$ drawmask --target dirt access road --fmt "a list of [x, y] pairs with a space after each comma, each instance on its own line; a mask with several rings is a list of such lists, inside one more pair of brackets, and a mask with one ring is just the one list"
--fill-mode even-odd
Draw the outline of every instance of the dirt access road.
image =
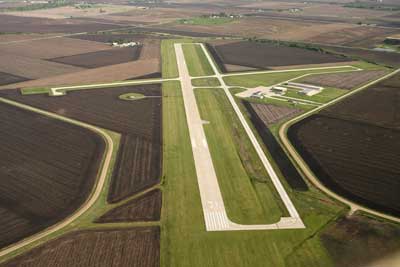
[[287, 136], [287, 131], [290, 126], [296, 122], [309, 116], [321, 110], [326, 107], [344, 99], [345, 98], [350, 96], [379, 82], [388, 78], [400, 72], [400, 69], [397, 70], [386, 75], [359, 88], [354, 90], [351, 92], [322, 105], [317, 108], [305, 113], [286, 122], [282, 126], [279, 130], [279, 137], [283, 145], [293, 159], [294, 159], [301, 170], [314, 185], [325, 193], [350, 207], [350, 213], [353, 213], [358, 210], [366, 212], [374, 215], [380, 217], [396, 222], [400, 222], [400, 218], [395, 217], [364, 207], [345, 198], [335, 193], [328, 188], [323, 185], [313, 173], [293, 146], [289, 140]]
[[175, 49], [185, 108], [194, 159], [205, 221], [207, 231], [259, 230], [288, 229], [300, 229], [305, 227], [298, 213], [286, 192], [248, 124], [229, 91], [228, 87], [224, 82], [222, 77], [203, 44], [192, 44], [201, 46], [209, 62], [213, 68], [216, 77], [220, 82], [232, 105], [264, 166], [271, 178], [291, 217], [282, 217], [277, 223], [260, 225], [245, 225], [234, 223], [228, 218], [222, 196], [219, 186], [217, 176], [213, 164], [203, 127], [203, 123], [200, 116], [193, 89], [191, 82], [191, 77], [189, 74], [181, 44], [175, 44]]
[[99, 176], [96, 181], [96, 185], [87, 201], [77, 210], [73, 214], [62, 221], [51, 226], [43, 231], [29, 237], [11, 245], [0, 251], [0, 257], [4, 256], [41, 239], [57, 231], [58, 231], [74, 222], [80, 216], [90, 209], [99, 197], [104, 187], [109, 167], [114, 149], [114, 144], [112, 138], [108, 134], [108, 133], [101, 129], [88, 124], [67, 118], [26, 105], [6, 99], [0, 98], [1, 102], [9, 104], [27, 110], [58, 119], [86, 128], [98, 134], [103, 137], [106, 143], [106, 151], [103, 158], [103, 162]]

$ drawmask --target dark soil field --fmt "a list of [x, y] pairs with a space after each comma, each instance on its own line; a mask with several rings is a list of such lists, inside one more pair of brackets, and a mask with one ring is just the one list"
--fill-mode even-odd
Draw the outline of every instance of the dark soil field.
[[64, 64], [88, 68], [96, 68], [109, 65], [113, 65], [137, 60], [139, 58], [142, 46], [137, 46], [133, 47], [119, 48], [114, 48], [107, 50], [100, 51], [87, 53], [64, 57], [54, 58], [49, 61], [51, 61]]
[[331, 87], [350, 90], [356, 88], [369, 82], [377, 79], [388, 72], [384, 70], [372, 70], [370, 71], [364, 71], [345, 73], [320, 74], [308, 76], [302, 79], [301, 78], [301, 82], [307, 83], [319, 86]]
[[0, 32], [7, 33], [68, 33], [91, 32], [121, 28], [124, 26], [122, 26], [106, 23], [87, 22], [79, 20], [67, 20], [69, 19], [62, 20], [39, 18], [23, 17], [1, 14], [0, 15]]
[[144, 195], [134, 199], [121, 206], [119, 206], [109, 211], [96, 220], [96, 222], [101, 223], [123, 222], [142, 221], [156, 221], [160, 220], [161, 207], [162, 203], [162, 195], [160, 190], [156, 189], [145, 194]]
[[266, 126], [276, 123], [284, 119], [288, 119], [294, 117], [302, 112], [302, 110], [283, 106], [279, 106], [270, 104], [266, 104], [254, 103], [249, 102], [248, 105], [250, 105], [253, 110], [257, 113], [259, 118], [261, 119]]
[[274, 108], [268, 107], [264, 108], [259, 106], [264, 104], [256, 104], [245, 101], [243, 103], [251, 117], [250, 118], [252, 122], [274, 160], [278, 166], [282, 174], [291, 188], [300, 191], [305, 191], [309, 188], [290, 160], [276, 139], [271, 132], [268, 127], [270, 119], [276, 121], [279, 116], [280, 119], [293, 117], [301, 111], [295, 109], [291, 110], [285, 107], [283, 109], [281, 114], [277, 114], [278, 106], [275, 112], [272, 116], [270, 111], [275, 109]]
[[27, 78], [23, 77], [7, 73], [3, 72], [0, 72], [0, 86], [3, 85], [5, 85], [15, 83], [30, 80]]
[[[396, 255], [400, 248], [400, 230], [396, 225], [381, 221], [376, 220], [359, 215], [353, 215], [349, 217], [342, 217], [326, 228], [322, 233], [320, 237], [323, 243], [334, 262], [334, 266], [339, 267], [370, 266], [380, 266], [384, 267], [385, 265], [371, 264], [371, 262], [379, 261], [380, 259], [389, 258]], [[390, 267], [395, 265], [386, 265]]]
[[[0, 95], [37, 107], [57, 113], [61, 115], [79, 120], [120, 133], [122, 135], [120, 147], [108, 198], [109, 202], [116, 202], [153, 185], [159, 182], [161, 173], [161, 151], [162, 145], [161, 122], [161, 92], [160, 85], [141, 85], [89, 90], [73, 91], [62, 97], [51, 97], [44, 95], [21, 96], [17, 90], [2, 90]], [[120, 100], [119, 96], [126, 93], [139, 93], [153, 97], [132, 101]]]
[[356, 59], [363, 59], [363, 60], [384, 65], [392, 67], [400, 67], [400, 53], [392, 52], [385, 52], [369, 50], [354, 48], [344, 47], [326, 46], [322, 46], [322, 48], [328, 51], [343, 55]]
[[224, 44], [212, 46], [215, 51], [210, 52], [216, 57], [216, 61], [221, 67], [221, 63], [226, 64], [238, 65], [263, 69], [268, 69], [269, 67], [286, 66], [295, 65], [318, 64], [342, 62], [349, 61], [346, 58], [309, 50], [299, 48], [283, 46], [278, 46], [271, 44], [251, 42], [237, 42], [233, 43]]
[[333, 116], [350, 120], [355, 120], [383, 127], [400, 129], [400, 74], [379, 83], [338, 103], [322, 111], [322, 114]]
[[18, 256], [0, 266], [14, 267], [12, 266], [25, 267], [49, 266], [68, 267], [118, 267], [122, 266], [143, 267], [155, 267], [159, 266], [160, 244], [159, 246], [160, 235], [160, 231], [158, 227], [144, 227], [140, 228], [130, 228], [122, 230], [113, 229], [105, 230], [90, 230], [73, 232], [39, 246], [20, 256]]
[[0, 247], [6, 246], [38, 231], [66, 217], [79, 207], [87, 198], [93, 187], [101, 161], [105, 146], [101, 137], [86, 129], [30, 112], [5, 104], [0, 104], [1, 137], [0, 142], [0, 159]]
[[[289, 138], [306, 162], [321, 181], [330, 189], [343, 196], [363, 205], [398, 216], [400, 215], [400, 163], [400, 131], [388, 128], [381, 127], [371, 124], [348, 119], [342, 119], [319, 115], [313, 115], [289, 127], [288, 134]], [[368, 107], [373, 110], [373, 106]]]
[[104, 43], [110, 43], [118, 41], [129, 42], [136, 41], [140, 41], [143, 39], [151, 38], [152, 39], [160, 39], [163, 37], [155, 36], [151, 36], [143, 34], [132, 34], [126, 33], [128, 34], [87, 34], [70, 36], [70, 38], [92, 41]]

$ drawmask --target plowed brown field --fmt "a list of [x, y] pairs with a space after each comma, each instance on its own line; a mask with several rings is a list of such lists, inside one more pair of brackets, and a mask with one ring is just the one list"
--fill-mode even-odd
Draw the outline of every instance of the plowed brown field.
[[[116, 165], [108, 198], [110, 202], [116, 202], [153, 185], [159, 182], [161, 171], [161, 93], [160, 85], [139, 85], [91, 90], [73, 91], [62, 97], [51, 97], [44, 95], [21, 96], [17, 90], [1, 90], [0, 95], [50, 111], [120, 133], [122, 137]], [[120, 100], [119, 96], [126, 93], [140, 93], [151, 97], [133, 101]]]
[[119, 206], [109, 211], [98, 219], [97, 222], [102, 223], [120, 222], [143, 221], [156, 221], [160, 220], [161, 207], [162, 201], [162, 196], [160, 190], [156, 189], [147, 193], [140, 197], [136, 198], [121, 206]]
[[9, 267], [17, 266], [21, 267], [40, 266], [79, 267], [83, 266], [88, 267], [119, 267], [123, 266], [142, 267], [155, 267], [159, 266], [160, 244], [159, 246], [160, 232], [159, 227], [144, 227], [142, 228], [133, 228], [122, 230], [111, 229], [107, 230], [92, 230], [73, 232], [44, 244], [1, 265]]
[[104, 142], [102, 138], [86, 129], [54, 119], [5, 104], [0, 104], [0, 129], [1, 133], [0, 148], [0, 247], [6, 246], [40, 230], [64, 218], [79, 207], [86, 199], [93, 186], [101, 160], [104, 149]]

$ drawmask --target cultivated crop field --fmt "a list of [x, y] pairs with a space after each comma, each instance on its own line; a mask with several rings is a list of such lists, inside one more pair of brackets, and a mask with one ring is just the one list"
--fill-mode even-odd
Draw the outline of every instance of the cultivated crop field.
[[113, 266], [139, 266], [154, 267], [159, 266], [159, 260], [160, 248], [159, 243], [160, 235], [160, 231], [158, 227], [144, 227], [140, 228], [97, 230], [90, 230], [73, 232], [44, 244], [36, 248], [1, 265], [0, 266], [22, 266], [26, 267], [35, 266], [67, 266], [71, 267], [86, 266], [102, 266], [106, 267]]
[[336, 104], [325, 109], [322, 113], [331, 116], [339, 117], [345, 119], [361, 121], [366, 123], [389, 128], [398, 128], [400, 125], [399, 108], [398, 101], [400, 93], [399, 86], [400, 88], [400, 75], [396, 75], [371, 87]]
[[160, 190], [156, 189], [145, 194], [111, 210], [106, 213], [96, 220], [96, 222], [101, 223], [121, 222], [144, 221], [156, 221], [160, 220], [161, 209], [162, 201], [162, 195]]
[[139, 58], [141, 50], [141, 46], [134, 46], [136, 47], [116, 48], [100, 51], [87, 53], [64, 57], [55, 58], [51, 59], [51, 61], [74, 66], [89, 68], [96, 68], [109, 65], [113, 65], [137, 60]]
[[[122, 135], [120, 148], [108, 198], [110, 202], [116, 202], [135, 193], [158, 183], [161, 173], [161, 91], [159, 85], [142, 85], [140, 86], [131, 86], [93, 90], [73, 91], [62, 97], [51, 97], [44, 95], [21, 96], [19, 92], [14, 90], [2, 91], [1, 95], [30, 105], [85, 122], [120, 133]], [[127, 93], [138, 93], [151, 97], [133, 101], [120, 100], [119, 96]]]
[[321, 74], [311, 75], [304, 78], [300, 79], [300, 82], [307, 83], [320, 86], [331, 87], [350, 90], [377, 79], [388, 72], [384, 70], [367, 70], [365, 71], [354, 72], [348, 73], [343, 73]]
[[302, 112], [302, 110], [283, 106], [277, 106], [270, 104], [262, 104], [243, 101], [245, 107], [250, 116], [250, 119], [266, 147], [282, 173], [289, 186], [295, 190], [302, 191], [307, 191], [308, 187], [307, 185], [279, 144], [268, 127], [277, 122], [294, 117]]
[[319, 179], [328, 187], [334, 191], [346, 197], [369, 207], [396, 215], [400, 215], [399, 193], [400, 188], [400, 165], [398, 164], [400, 147], [400, 131], [393, 129], [389, 129], [354, 120], [336, 118], [320, 115], [314, 115], [290, 127], [288, 134], [290, 139]]
[[317, 64], [345, 62], [350, 60], [343, 57], [341, 57], [314, 51], [299, 48], [283, 46], [279, 46], [271, 44], [252, 42], [241, 41], [232, 43], [216, 45], [209, 45], [213, 55], [222, 70], [225, 64], [230, 64], [262, 69], [267, 69], [271, 67], [296, 65]]
[[255, 113], [256, 112], [265, 125], [269, 125], [277, 122], [284, 119], [288, 119], [294, 117], [302, 112], [302, 110], [294, 108], [292, 108], [284, 106], [279, 106], [271, 104], [264, 104], [254, 103], [248, 102], [248, 106], [249, 104]]
[[288, 135], [294, 145], [319, 179], [330, 189], [354, 201], [375, 209], [395, 215], [400, 215], [399, 197], [398, 193], [400, 189], [400, 170], [398, 162], [399, 158], [400, 144], [398, 101], [399, 97], [400, 75], [397, 74], [341, 101], [323, 110], [317, 115], [313, 115], [297, 123], [289, 128]]
[[69, 33], [92, 32], [113, 29], [117, 28], [121, 28], [124, 26], [113, 25], [105, 23], [99, 23], [81, 20], [77, 19], [71, 20], [55, 20], [53, 19], [41, 18], [21, 17], [3, 14], [0, 14], [0, 32], [7, 33], [58, 33], [62, 32]]
[[41, 115], [4, 104], [0, 104], [1, 133], [0, 146], [0, 203], [0, 247], [6, 246], [38, 231], [64, 218], [79, 207], [87, 198], [93, 187], [103, 154], [105, 144], [101, 137], [86, 129]]
[[29, 79], [19, 76], [3, 72], [0, 72], [0, 86], [3, 85], [11, 84], [13, 83], [20, 82], [24, 81], [29, 80]]

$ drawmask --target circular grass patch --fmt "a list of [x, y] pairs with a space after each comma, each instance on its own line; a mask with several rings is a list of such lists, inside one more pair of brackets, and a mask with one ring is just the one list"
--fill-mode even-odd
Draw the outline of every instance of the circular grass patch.
[[145, 98], [146, 97], [142, 94], [136, 93], [127, 93], [122, 95], [121, 96], [120, 94], [119, 99], [123, 100], [134, 101], [132, 100], [137, 100]]

